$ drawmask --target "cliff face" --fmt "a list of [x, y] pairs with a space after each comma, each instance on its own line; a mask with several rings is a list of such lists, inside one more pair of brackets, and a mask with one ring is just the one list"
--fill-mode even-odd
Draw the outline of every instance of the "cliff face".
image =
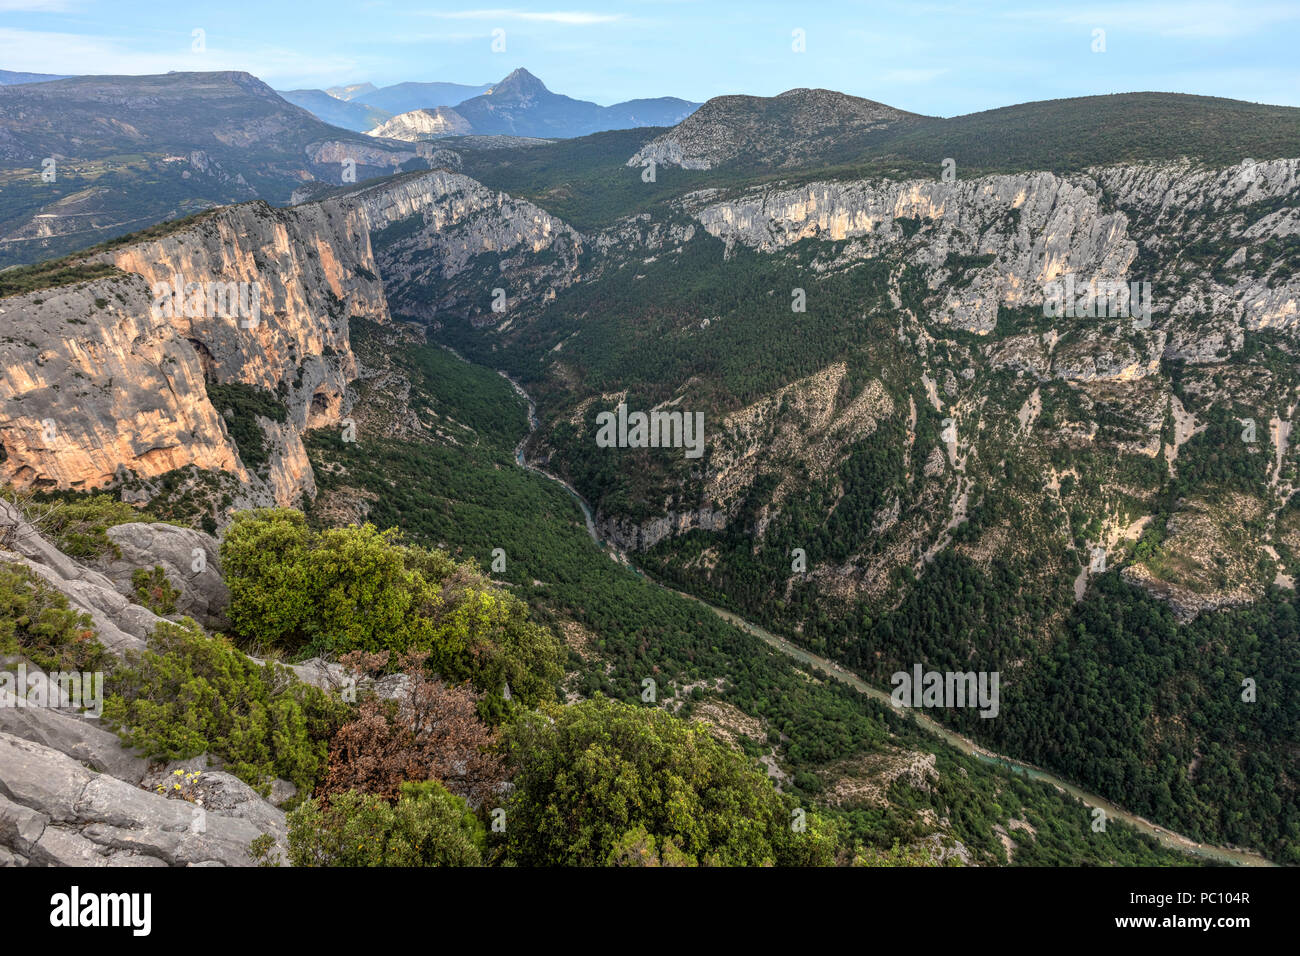
[[[357, 373], [348, 338], [349, 315], [387, 321], [388, 314], [364, 219], [355, 211], [324, 203], [280, 211], [254, 203], [225, 209], [177, 231], [96, 254], [124, 272], [119, 275], [2, 300], [7, 332], [0, 344], [0, 437], [5, 449], [0, 478], [18, 485], [84, 489], [106, 485], [123, 467], [145, 479], [188, 465], [232, 473], [248, 485], [251, 501], [289, 503], [315, 486], [301, 441], [302, 431], [338, 421], [347, 381]], [[284, 423], [260, 420], [269, 446], [269, 466], [259, 475], [245, 466], [205, 388], [205, 377], [216, 384], [245, 383], [278, 395], [288, 411]]]
[[[620, 387], [710, 411], [705, 461], [687, 471], [666, 460], [581, 489], [593, 503], [602, 535], [627, 550], [672, 547], [672, 539], [698, 530], [680, 556], [718, 584], [745, 569], [727, 552], [742, 538], [761, 544], [810, 527], [810, 499], [852, 544], [772, 595], [785, 602], [795, 587], [814, 587], [820, 599], [892, 607], [906, 591], [894, 573], [904, 567], [919, 576], [946, 549], [981, 569], [1012, 565], [1041, 593], [1083, 595], [1097, 555], [1126, 566], [1126, 577], [1173, 604], [1179, 616], [1259, 598], [1273, 582], [1290, 588], [1300, 564], [1293, 499], [1300, 459], [1290, 435], [1299, 401], [1293, 373], [1300, 350], [1299, 159], [1279, 159], [1218, 167], [1182, 161], [1121, 164], [1072, 173], [1030, 172], [956, 180], [775, 182], [736, 191], [706, 187], [588, 236], [582, 284], [646, 279], [644, 307], [633, 294], [621, 296], [614, 342], [651, 345], [641, 328], [664, 329], [652, 343], [694, 376], [673, 383], [652, 379], [629, 361], [609, 361]], [[833, 348], [810, 370], [798, 325], [759, 324], [770, 307], [741, 295], [679, 320], [653, 298], [671, 277], [644, 267], [676, 256], [687, 282], [703, 267], [716, 290], [735, 268], [738, 288], [765, 257], [814, 295], [822, 279], [858, 272], [865, 294], [860, 315], [840, 300], [848, 376]], [[529, 339], [508, 321], [496, 325], [501, 347], [531, 351], [548, 368], [553, 388], [541, 438], [564, 422], [578, 424], [596, 392], [582, 381], [599, 330], [582, 324]], [[741, 375], [709, 366], [759, 327], [770, 342], [764, 354], [783, 374], [761, 393], [745, 392]], [[550, 465], [561, 475], [583, 476], [588, 452], [567, 447]], [[1136, 299], [1085, 304], [1091, 280], [1111, 282]], [[1219, 462], [1230, 458], [1240, 480], [1228, 494]], [[719, 543], [697, 556], [690, 548], [711, 536]]]
[[105, 485], [122, 465], [145, 475], [156, 475], [192, 462], [201, 468], [236, 472], [242, 480], [248, 479], [220, 418], [206, 398], [201, 364], [193, 346], [166, 324], [150, 319], [151, 292], [143, 278], [133, 276], [108, 279], [2, 300], [6, 332], [0, 346], [0, 436], [6, 456], [0, 463], [0, 481], [29, 486], [86, 489]]
[[[493, 288], [505, 287], [506, 305], [574, 280], [582, 236], [546, 212], [453, 173], [437, 170], [284, 210], [257, 203], [225, 208], [177, 230], [95, 253], [90, 261], [114, 265], [122, 274], [3, 299], [5, 335], [0, 341], [0, 443], [0, 480], [25, 487], [88, 489], [104, 486], [127, 471], [144, 480], [187, 466], [230, 473], [240, 482], [239, 504], [290, 503], [316, 490], [301, 433], [340, 421], [347, 384], [358, 372], [349, 344], [348, 319], [355, 315], [386, 323], [390, 314], [380, 271], [392, 282], [398, 304], [410, 315], [432, 315], [440, 302], [428, 303], [430, 284], [464, 311], [491, 312]], [[266, 445], [265, 465], [253, 469], [232, 440], [229, 425], [208, 398], [205, 381], [221, 386], [239, 382], [263, 390], [286, 407], [285, 420], [257, 419]], [[480, 269], [484, 254], [501, 258], [489, 283]], [[388, 239], [379, 258], [371, 251], [371, 232]]]
[[[850, 240], [844, 260], [893, 255], [905, 249], [908, 263], [924, 269], [935, 298], [928, 311], [931, 321], [984, 335], [994, 329], [999, 307], [1042, 306], [1045, 286], [1065, 275], [1159, 282], [1176, 293], [1157, 306], [1163, 313], [1229, 315], [1253, 329], [1289, 324], [1296, 319], [1300, 280], [1270, 276], [1271, 261], [1253, 261], [1247, 248], [1292, 235], [1298, 229], [1294, 206], [1273, 209], [1297, 189], [1297, 160], [1289, 158], [1210, 171], [1185, 164], [1123, 165], [1065, 177], [1046, 172], [984, 177], [967, 181], [893, 181], [821, 182], [795, 188], [763, 188], [727, 201], [704, 205], [695, 212], [706, 231], [727, 243], [775, 253], [803, 239]], [[1240, 246], [1230, 279], [1173, 269], [1160, 253], [1173, 257], [1188, 243], [1209, 241]], [[1137, 263], [1139, 244], [1158, 255]]]
[[494, 289], [504, 289], [504, 313], [521, 300], [544, 301], [578, 278], [578, 259], [583, 249], [583, 237], [570, 226], [531, 203], [488, 188], [465, 175], [439, 170], [357, 190], [332, 202], [361, 213], [371, 229], [391, 308], [407, 316], [432, 319], [445, 310], [461, 315], [493, 314]]
[[432, 108], [415, 110], [399, 114], [368, 131], [368, 135], [411, 142], [446, 136], [469, 134], [473, 131], [469, 123], [451, 107], [440, 106]]

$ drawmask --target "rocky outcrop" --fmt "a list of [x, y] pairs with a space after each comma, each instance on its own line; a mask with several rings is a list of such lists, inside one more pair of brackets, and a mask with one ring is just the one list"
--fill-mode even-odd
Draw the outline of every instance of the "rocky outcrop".
[[116, 550], [98, 560], [99, 566], [123, 596], [133, 599], [135, 592], [132, 577], [136, 570], [161, 567], [168, 581], [178, 592], [175, 600], [176, 614], [190, 617], [207, 628], [221, 630], [229, 625], [225, 612], [230, 600], [230, 592], [222, 580], [218, 542], [212, 536], [199, 531], [162, 523], [129, 523], [110, 528], [106, 533]]
[[[695, 214], [706, 230], [733, 248], [737, 244], [772, 253], [805, 239], [849, 241], [840, 262], [898, 255], [926, 271], [934, 302], [927, 303], [928, 320], [987, 335], [995, 327], [999, 306], [1040, 308], [1053, 283], [1070, 274], [1084, 284], [1096, 278], [1150, 282], [1164, 297], [1153, 304], [1154, 317], [1231, 317], [1249, 329], [1293, 327], [1300, 311], [1300, 277], [1292, 276], [1283, 252], [1270, 249], [1270, 240], [1287, 240], [1300, 231], [1300, 215], [1289, 200], [1300, 187], [1300, 160], [1282, 159], [1211, 170], [1180, 163], [1104, 167], [1065, 177], [1042, 171], [964, 180], [822, 182], [796, 187], [762, 187], [720, 203], [702, 199]], [[1189, 268], [1178, 257], [1189, 244], [1212, 244], [1223, 250], [1216, 269]], [[1140, 245], [1146, 252], [1142, 275], [1133, 274]]]
[[[0, 443], [0, 479], [21, 486], [93, 489], [109, 483], [124, 469], [146, 479], [187, 465], [235, 474], [247, 487], [247, 503], [291, 503], [315, 487], [301, 442], [302, 431], [338, 421], [347, 383], [357, 373], [348, 338], [349, 316], [388, 321], [387, 307], [370, 248], [367, 222], [356, 210], [321, 202], [278, 211], [260, 202], [223, 209], [159, 237], [144, 238], [95, 255], [95, 261], [117, 267], [121, 274], [0, 300], [8, 332], [0, 342]], [[205, 379], [220, 384], [235, 382], [256, 386], [281, 397], [289, 413], [284, 424], [261, 420], [271, 448], [269, 468], [260, 475], [247, 469], [206, 392]]]
[[253, 865], [248, 845], [267, 832], [283, 846], [286, 831], [283, 813], [256, 798], [241, 781], [224, 774], [208, 775], [201, 787], [211, 788], [215, 797], [210, 807], [203, 804], [202, 789], [195, 801], [172, 799], [93, 770], [53, 748], [0, 731], [0, 864], [80, 867], [133, 866]]
[[415, 142], [447, 136], [471, 134], [473, 130], [469, 122], [450, 107], [440, 106], [432, 108], [414, 110], [396, 115], [373, 129], [367, 131], [367, 135], [410, 142]]
[[0, 500], [0, 561], [16, 563], [25, 566], [51, 586], [65, 595], [73, 609], [89, 615], [99, 640], [108, 650], [118, 655], [145, 649], [145, 639], [163, 619], [133, 602], [120, 593], [112, 580], [100, 572], [86, 567], [63, 554], [34, 529], [9, 502]]
[[350, 167], [355, 179], [366, 178], [365, 173], [372, 169], [382, 175], [398, 171], [407, 163], [426, 155], [426, 151], [419, 148], [400, 149], [400, 143], [384, 141], [373, 146], [352, 141], [330, 140], [306, 146], [306, 155], [315, 170], [323, 174], [328, 170], [338, 170], [338, 177], [335, 182], [343, 181], [343, 171]]
[[595, 518], [595, 526], [601, 539], [610, 542], [621, 550], [630, 551], [648, 550], [663, 540], [697, 529], [704, 531], [721, 531], [726, 525], [728, 517], [725, 512], [708, 507], [671, 512], [639, 522], [615, 516], [598, 513]]
[[1116, 206], [1124, 210], [1132, 221], [1130, 231], [1141, 238], [1144, 245], [1172, 264], [1189, 245], [1216, 245], [1219, 249], [1206, 275], [1203, 267], [1191, 271], [1180, 262], [1178, 281], [1169, 283], [1176, 293], [1163, 309], [1169, 315], [1211, 316], [1251, 330], [1293, 328], [1300, 322], [1300, 277], [1295, 276], [1280, 248], [1293, 245], [1300, 230], [1300, 211], [1294, 200], [1300, 189], [1300, 158], [1254, 162], [1250, 160], [1225, 168], [1208, 168], [1188, 163], [1138, 164], [1101, 168], [1090, 172]]
[[121, 466], [146, 475], [159, 474], [187, 464], [247, 476], [217, 412], [206, 399], [202, 364], [196, 349], [164, 321], [150, 318], [152, 299], [147, 281], [137, 275], [95, 281], [0, 300], [7, 331], [0, 344], [0, 439], [5, 453], [0, 463], [0, 481], [22, 486], [92, 489], [111, 481]]
[[[999, 306], [1042, 306], [1044, 285], [1065, 275], [1123, 277], [1137, 254], [1137, 245], [1127, 232], [1126, 216], [1101, 210], [1101, 191], [1095, 183], [1059, 177], [1050, 173], [1029, 173], [946, 183], [938, 181], [900, 182], [877, 180], [812, 184], [791, 189], [759, 190], [735, 200], [707, 205], [696, 213], [707, 232], [724, 240], [729, 249], [737, 243], [771, 253], [807, 238], [832, 241], [855, 240], [845, 256], [861, 260], [906, 250], [908, 263], [926, 269], [938, 300], [928, 316], [933, 321], [984, 334], [995, 328]], [[923, 229], [910, 241], [901, 220], [920, 221]]]
[[411, 317], [431, 319], [449, 308], [464, 314], [508, 315], [521, 299], [545, 299], [577, 279], [577, 265], [584, 239], [575, 229], [533, 204], [490, 189], [468, 177], [444, 170], [435, 170], [356, 190], [329, 203], [360, 212], [376, 239], [376, 251], [393, 312]]
[[[0, 733], [42, 745], [58, 752], [97, 772], [106, 774], [133, 785], [138, 785], [150, 770], [148, 762], [124, 747], [118, 736], [101, 727], [96, 719], [83, 716], [71, 708], [35, 707], [17, 706], [14, 695], [0, 688]], [[25, 667], [29, 676], [39, 670], [28, 662]]]

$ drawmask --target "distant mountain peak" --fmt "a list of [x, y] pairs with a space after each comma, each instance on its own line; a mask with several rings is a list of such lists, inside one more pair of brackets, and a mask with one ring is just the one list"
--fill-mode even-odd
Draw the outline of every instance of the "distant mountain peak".
[[350, 101], [360, 96], [373, 92], [378, 88], [371, 82], [360, 82], [327, 88], [324, 92], [333, 97], [342, 101]]
[[491, 89], [486, 95], [492, 96], [511, 95], [534, 95], [550, 92], [542, 81], [522, 67], [514, 70]]

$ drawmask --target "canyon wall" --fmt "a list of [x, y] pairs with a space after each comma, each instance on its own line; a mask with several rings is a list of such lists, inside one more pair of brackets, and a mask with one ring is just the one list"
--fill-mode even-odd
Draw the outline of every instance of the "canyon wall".
[[[5, 331], [0, 341], [0, 441], [4, 448], [0, 480], [22, 487], [89, 489], [103, 486], [125, 470], [145, 479], [188, 465], [231, 473], [247, 486], [250, 503], [289, 503], [315, 488], [301, 439], [304, 430], [337, 422], [347, 383], [357, 372], [347, 333], [350, 315], [387, 322], [387, 306], [373, 260], [366, 222], [357, 211], [326, 203], [281, 210], [256, 202], [222, 209], [165, 234], [94, 252], [87, 261], [115, 266], [119, 274], [0, 299]], [[244, 464], [221, 416], [208, 397], [204, 379], [217, 384], [242, 383], [273, 392], [288, 410], [285, 422], [261, 421], [272, 453], [265, 473], [254, 473]]]
[[360, 211], [371, 228], [392, 311], [408, 317], [435, 321], [443, 312], [467, 316], [493, 312], [494, 289], [503, 289], [505, 313], [521, 301], [544, 302], [554, 297], [556, 291], [578, 280], [578, 264], [585, 238], [566, 223], [533, 204], [486, 187], [466, 176], [444, 170], [411, 175], [379, 185], [360, 187], [343, 197], [325, 201]]
[[[844, 258], [873, 258], [906, 249], [908, 263], [924, 269], [935, 298], [929, 320], [984, 335], [994, 329], [999, 307], [1037, 307], [1043, 303], [1043, 285], [1066, 275], [1161, 282], [1164, 314], [1229, 316], [1252, 330], [1296, 323], [1300, 277], [1270, 275], [1272, 260], [1253, 262], [1247, 257], [1250, 245], [1266, 251], [1269, 239], [1286, 239], [1300, 231], [1293, 199], [1297, 186], [1297, 159], [1283, 159], [1210, 170], [1184, 162], [1106, 167], [1067, 177], [1041, 171], [946, 182], [873, 180], [821, 182], [795, 187], [761, 187], [726, 201], [703, 204], [693, 212], [705, 229], [732, 248], [739, 245], [773, 254], [803, 239], [847, 242]], [[1139, 238], [1145, 247], [1175, 257], [1187, 243], [1240, 243], [1241, 256], [1230, 262], [1232, 278], [1183, 268], [1172, 274], [1159, 260], [1137, 261]]]

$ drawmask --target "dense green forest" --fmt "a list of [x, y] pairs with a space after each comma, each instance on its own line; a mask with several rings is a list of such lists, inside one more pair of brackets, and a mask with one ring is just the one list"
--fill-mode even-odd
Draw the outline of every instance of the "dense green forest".
[[559, 633], [576, 623], [592, 639], [589, 653], [570, 645], [568, 686], [585, 697], [599, 695], [641, 707], [645, 678], [656, 680], [659, 703], [682, 704], [678, 715], [687, 717], [718, 698], [765, 722], [767, 739], [738, 738], [738, 745], [753, 758], [774, 750], [793, 776], [789, 791], [814, 804], [837, 762], [902, 747], [936, 752], [939, 779], [930, 793], [894, 784], [888, 806], [823, 809], [859, 843], [880, 853], [919, 837], [916, 812], [926, 807], [953, 822], [952, 836], [989, 861], [1006, 860], [991, 826], [1021, 814], [1034, 821], [1040, 837], [1017, 850], [1017, 863], [1184, 861], [1120, 826], [1100, 835], [1090, 832], [1088, 811], [1044, 784], [998, 770], [942, 746], [905, 719], [833, 680], [811, 680], [780, 654], [697, 605], [652, 584], [614, 562], [589, 540], [578, 505], [558, 485], [513, 466], [513, 446], [527, 431], [525, 408], [506, 381], [484, 368], [468, 365], [436, 346], [386, 345], [378, 328], [354, 322], [354, 346], [364, 362], [385, 354], [413, 381], [412, 401], [445, 422], [484, 424], [473, 436], [457, 433], [457, 444], [365, 437], [347, 444], [331, 432], [313, 432], [308, 443], [324, 501], [353, 488], [382, 492], [369, 503], [368, 519], [380, 527], [397, 526], [410, 541], [447, 548], [451, 554], [490, 566], [495, 548], [505, 552], [505, 570], [493, 573]]
[[[1018, 712], [991, 723], [953, 713], [952, 722], [1018, 758], [1033, 760], [1203, 840], [1258, 846], [1277, 859], [1296, 860], [1297, 715], [1258, 707], [1227, 719], [1233, 695], [1200, 672], [1211, 664], [1271, 676], [1280, 695], [1300, 696], [1295, 667], [1240, 654], [1254, 642], [1285, 649], [1294, 601], [1278, 595], [1255, 610], [1208, 613], [1189, 627], [1165, 621], [1176, 644], [1202, 648], [1171, 659], [1142, 650], [1124, 681], [1081, 668], [1064, 670], [1056, 657], [1078, 631], [1110, 641], [1110, 627], [1089, 632], [1089, 611], [1119, 574], [1112, 570], [1079, 608], [1070, 589], [1107, 515], [1153, 515], [1141, 540], [1111, 560], [1134, 560], [1160, 578], [1171, 564], [1165, 528], [1193, 506], [1211, 516], [1235, 548], [1266, 529], [1266, 520], [1238, 502], [1264, 489], [1275, 457], [1266, 422], [1297, 381], [1294, 360], [1275, 332], [1248, 333], [1231, 370], [1209, 372], [1170, 358], [1160, 363], [1174, 396], [1197, 416], [1198, 430], [1180, 448], [1173, 477], [1162, 457], [1115, 448], [1146, 441], [1150, 408], [1146, 395], [1085, 390], [1068, 381], [1019, 378], [987, 361], [1000, 339], [1049, 332], [1040, 310], [1003, 308], [990, 338], [948, 329], [926, 358], [937, 365], [971, 370], [968, 389], [981, 394], [978, 447], [966, 465], [968, 505], [950, 540], [920, 571], [899, 561], [859, 599], [831, 600], [824, 589], [790, 572], [792, 549], [803, 549], [810, 568], [854, 566], [894, 545], [876, 526], [883, 515], [948, 506], [922, 497], [926, 460], [940, 444], [942, 421], [918, 382], [923, 366], [914, 346], [898, 338], [907, 313], [924, 313], [925, 279], [900, 256], [829, 268], [842, 244], [808, 239], [774, 255], [763, 255], [697, 234], [676, 252], [566, 288], [530, 322], [504, 336], [487, 334], [467, 323], [448, 323], [436, 335], [473, 359], [505, 368], [525, 382], [538, 403], [552, 468], [570, 480], [599, 513], [631, 524], [663, 516], [667, 492], [676, 510], [705, 507], [700, 471], [672, 450], [622, 449], [591, 453], [599, 402], [579, 405], [585, 397], [625, 392], [629, 408], [647, 408], [683, 395], [682, 407], [703, 410], [709, 423], [839, 360], [849, 369], [837, 399], [841, 406], [870, 380], [879, 381], [894, 409], [847, 448], [831, 474], [816, 476], [797, 454], [772, 463], [729, 503], [727, 528], [671, 537], [637, 558], [655, 577], [764, 625], [885, 685], [890, 674], [918, 662], [935, 667], [1002, 671]], [[1042, 728], [1081, 708], [1094, 736], [1089, 761], [1076, 749], [1046, 746]], [[1229, 570], [1217, 554], [1205, 560], [1208, 586], [1254, 583], [1264, 592], [1273, 575], [1262, 560]], [[1117, 599], [1135, 615], [1158, 616], [1161, 603], [1128, 586]], [[1120, 719], [1117, 688], [1135, 681], [1143, 696], [1139, 717]], [[1027, 448], [1015, 410], [1036, 393], [1042, 410]], [[1240, 794], [1245, 779], [1282, 795], [1285, 813]], [[1152, 703], [1181, 670], [1193, 672], [1158, 718]], [[1057, 511], [1042, 501], [1047, 470], [1062, 471]], [[969, 556], [1000, 535], [1016, 542], [983, 562]], [[1088, 443], [1061, 439], [1070, 423], [1096, 425]], [[1203, 636], [1219, 627], [1239, 640], [1223, 650]], [[1065, 329], [1057, 349], [1083, 342], [1091, 329]], [[909, 401], [918, 412], [908, 461], [904, 456]], [[807, 287], [807, 313], [792, 313], [790, 291]], [[800, 490], [772, 508], [776, 488], [791, 483]], [[1031, 695], [1014, 689], [1048, 680], [1053, 691]], [[1112, 344], [1128, 348], [1141, 334], [1128, 329]], [[1255, 422], [1256, 442], [1241, 438], [1246, 419]], [[1171, 411], [1165, 411], [1164, 441], [1172, 441]], [[1192, 728], [1176, 736], [1161, 728], [1171, 724]], [[1184, 768], [1179, 787], [1171, 784], [1174, 765]], [[1228, 389], [1231, 401], [1206, 398]]]

